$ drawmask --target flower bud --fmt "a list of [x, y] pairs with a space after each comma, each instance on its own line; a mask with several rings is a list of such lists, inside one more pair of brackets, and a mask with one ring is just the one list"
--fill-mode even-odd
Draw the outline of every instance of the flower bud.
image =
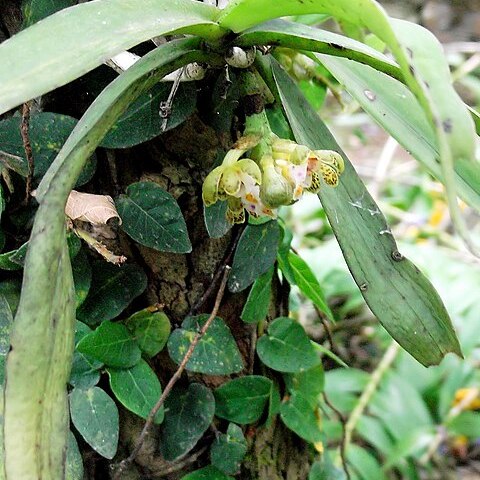
[[291, 204], [293, 200], [294, 185], [281, 174], [277, 172], [273, 163], [273, 159], [270, 157], [264, 161], [262, 158], [263, 176], [260, 192], [260, 197], [262, 201], [267, 207], [274, 208]]

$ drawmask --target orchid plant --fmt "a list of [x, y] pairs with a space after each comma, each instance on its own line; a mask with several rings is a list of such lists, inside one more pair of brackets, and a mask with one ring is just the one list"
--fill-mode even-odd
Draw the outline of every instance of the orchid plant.
[[[162, 133], [176, 112], [175, 91], [182, 81], [202, 84], [202, 78], [237, 77], [241, 94], [237, 115], [241, 123], [221, 161], [202, 172], [206, 227], [210, 233], [223, 220], [222, 235], [234, 224], [246, 224], [234, 257], [228, 287], [232, 293], [252, 287], [242, 317], [258, 323], [256, 352], [263, 365], [284, 375], [283, 405], [276, 381], [263, 374], [235, 378], [215, 390], [215, 401], [208, 387], [192, 383], [187, 394], [174, 397], [179, 404], [191, 394], [212, 416], [187, 442], [182, 436], [191, 430], [168, 434], [175, 401], [166, 409], [162, 435], [169, 439], [161, 449], [166, 459], [175, 460], [191, 450], [216, 416], [231, 422], [224, 440], [235, 438], [243, 445], [242, 425], [280, 416], [284, 424], [307, 442], [324, 466], [336, 470], [322, 455], [323, 447], [318, 391], [312, 399], [302, 387], [306, 372], [320, 385], [322, 372], [320, 356], [299, 324], [290, 318], [278, 318], [266, 326], [269, 297], [260, 294], [272, 288], [272, 271], [281, 270], [284, 279], [301, 287], [328, 319], [333, 317], [317, 281], [304, 282], [308, 265], [289, 251], [287, 231], [280, 242], [279, 208], [300, 201], [305, 192], [318, 195], [354, 279], [371, 310], [394, 339], [423, 365], [438, 364], [449, 351], [461, 355], [454, 328], [438, 294], [418, 269], [400, 253], [383, 216], [344, 153], [291, 76], [308, 78], [320, 64], [359, 103], [363, 109], [444, 184], [455, 227], [475, 254], [477, 250], [458, 208], [457, 195], [480, 212], [480, 168], [475, 152], [480, 115], [465, 105], [453, 88], [447, 61], [435, 36], [416, 24], [390, 18], [375, 0], [233, 0], [223, 9], [193, 0], [100, 0], [60, 3], [25, 1], [25, 29], [0, 44], [0, 113], [5, 121], [17, 121], [8, 115], [23, 104], [66, 85], [105, 63], [120, 74], [99, 94], [69, 134], [35, 190], [38, 207], [26, 251], [20, 300], [9, 335], [6, 361], [1, 478], [57, 480], [65, 478], [69, 418], [68, 393], [73, 424], [90, 445], [107, 458], [115, 456], [119, 427], [100, 442], [84, 414], [90, 405], [116, 409], [115, 404], [95, 382], [86, 390], [71, 382], [73, 351], [88, 355], [99, 373], [104, 366], [117, 399], [136, 414], [162, 423], [163, 409], [151, 415], [132, 404], [121, 388], [126, 378], [147, 378], [157, 395], [162, 391], [160, 383], [145, 359], [157, 354], [168, 342], [169, 355], [178, 365], [204, 319], [188, 319], [170, 335], [170, 322], [153, 309], [141, 310], [123, 322], [112, 322], [134, 298], [144, 291], [147, 280], [139, 266], [128, 264], [97, 278], [125, 273], [127, 301], [110, 302], [91, 293], [76, 306], [64, 206], [97, 147], [120, 148], [141, 143]], [[115, 201], [123, 232], [137, 244], [163, 252], [188, 254], [192, 248], [183, 215], [175, 199], [153, 182], [137, 182]], [[228, 375], [242, 371], [238, 348], [226, 324], [219, 318], [212, 323], [209, 341], [219, 346], [210, 359], [205, 341], [202, 360], [193, 358], [181, 368], [204, 374]], [[134, 141], [134, 129], [127, 129], [121, 147], [114, 137], [132, 104], [167, 80], [171, 95], [157, 106], [159, 129]], [[166, 327], [165, 340], [154, 347], [141, 337], [141, 321], [152, 316]], [[287, 16], [321, 14], [338, 22], [341, 34], [295, 22]], [[202, 478], [229, 478], [239, 467], [228, 468], [212, 454], [213, 466], [207, 467]], [[242, 393], [252, 388], [264, 401], [245, 414]], [[33, 172], [2, 160], [2, 173], [29, 177]], [[77, 328], [83, 338], [74, 343], [75, 318], [89, 324]], [[119, 342], [131, 349], [128, 359], [114, 348]], [[280, 117], [283, 129], [273, 124], [271, 112]], [[142, 43], [144, 56], [128, 50]], [[0, 143], [7, 158], [19, 156]], [[3, 257], [11, 263], [18, 255], [17, 251]], [[149, 399], [146, 406], [153, 409], [156, 399]], [[127, 327], [137, 332], [133, 341]]]

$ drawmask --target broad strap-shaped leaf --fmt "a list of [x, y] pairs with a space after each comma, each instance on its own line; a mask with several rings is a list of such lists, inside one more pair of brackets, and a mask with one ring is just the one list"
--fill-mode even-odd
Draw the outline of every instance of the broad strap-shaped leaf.
[[[435, 134], [419, 104], [409, 89], [403, 84], [388, 76], [365, 65], [339, 58], [334, 58], [328, 55], [317, 54], [316, 57], [345, 88], [370, 116], [432, 173], [438, 180], [443, 181], [443, 173], [438, 158], [439, 154]], [[480, 166], [475, 162], [458, 162], [454, 165], [459, 196], [480, 212]]]
[[68, 378], [73, 350], [73, 334], [75, 317], [72, 275], [67, 250], [64, 209], [67, 198], [86, 162], [106, 132], [134, 99], [166, 74], [189, 62], [204, 59], [205, 55], [196, 50], [198, 40], [188, 39], [167, 44], [151, 52], [120, 76], [100, 95], [77, 125], [44, 179], [43, 187], [38, 189], [40, 204], [33, 227], [25, 264], [22, 293], [12, 332], [12, 348], [7, 359], [7, 383], [5, 397], [5, 426], [9, 439], [5, 444], [7, 469], [13, 478], [21, 478], [32, 474], [46, 478], [62, 478], [67, 437], [68, 414], [65, 388]]
[[[323, 206], [339, 243], [348, 266], [367, 303], [382, 324], [397, 342], [424, 365], [438, 364], [446, 353], [453, 352], [461, 355], [460, 346], [447, 312], [439, 296], [427, 278], [407, 259], [400, 254], [394, 239], [383, 216], [349, 161], [343, 153], [345, 161], [345, 171], [337, 188], [322, 188], [319, 195]], [[331, 134], [288, 76], [275, 61], [271, 63], [284, 108], [297, 141], [313, 148], [340, 150]]]
[[0, 114], [22, 103], [68, 83], [100, 65], [107, 59], [122, 51], [151, 38], [169, 33], [185, 33], [196, 34], [212, 40], [219, 38], [224, 31], [214, 23], [219, 10], [198, 2], [194, 3], [188, 0], [143, 0], [140, 8], [132, 8], [130, 0], [104, 0], [98, 2], [82, 4], [60, 11], [14, 36], [0, 45]]
[[272, 20], [245, 31], [235, 40], [235, 44], [240, 46], [269, 45], [284, 46], [298, 50], [317, 52], [331, 56], [345, 57], [370, 66], [395, 78], [403, 79], [403, 76], [398, 66], [386, 56], [374, 49], [360, 42], [338, 34], [317, 28], [310, 27], [298, 23], [281, 20]]
[[243, 290], [253, 283], [258, 277], [269, 269], [274, 264], [277, 252], [280, 234], [280, 230], [277, 221], [271, 221], [258, 225], [247, 225], [239, 240], [235, 253], [232, 266], [232, 270], [228, 282], [228, 286], [230, 291], [235, 293]]
[[206, 386], [196, 383], [191, 383], [187, 389], [176, 387], [170, 394], [165, 403], [165, 418], [161, 428], [161, 433], [160, 448], [164, 458], [168, 461], [172, 461], [186, 453], [192, 449], [208, 428], [213, 419], [215, 408], [215, 401], [212, 393]]
[[[155, 405], [162, 393], [160, 382], [155, 373], [143, 359], [134, 366], [127, 369], [123, 369], [107, 368], [110, 380], [110, 386], [117, 399], [129, 410], [145, 419]], [[155, 423], [162, 423], [164, 416], [164, 409], [162, 405], [155, 417]]]
[[30, 240], [20, 302], [11, 333], [11, 349], [7, 358], [6, 374], [4, 431], [5, 435], [5, 465], [7, 478], [62, 478], [65, 470], [65, 452], [69, 420], [66, 388], [72, 360], [75, 316], [75, 303], [72, 274], [63, 219], [59, 221], [58, 212], [44, 210], [37, 224], [37, 234], [39, 229], [46, 233]]
[[234, 0], [222, 12], [218, 20], [220, 25], [238, 32], [266, 20], [288, 15], [315, 13], [329, 13], [341, 22], [352, 25], [358, 30], [366, 28], [384, 42], [390, 50], [401, 69], [404, 81], [417, 98], [435, 132], [448, 201], [454, 225], [472, 250], [478, 253], [478, 248], [472, 244], [464, 221], [457, 204], [454, 162], [471, 163], [475, 160], [475, 149], [476, 139], [474, 123], [466, 106], [453, 88], [448, 64], [440, 44], [432, 33], [420, 26], [409, 22], [389, 18], [379, 3], [374, 0], [367, 0], [355, 2], [348, 0], [312, 0], [307, 2], [301, 1], [279, 0], [274, 3], [264, 0]]
[[[190, 371], [212, 375], [227, 375], [240, 372], [243, 368], [242, 358], [234, 338], [231, 333], [229, 328], [221, 318], [216, 317], [205, 334], [200, 340], [194, 350], [185, 368]], [[210, 315], [204, 314], [187, 318], [182, 324], [182, 328], [176, 329], [170, 336], [168, 343], [168, 350], [171, 358], [178, 364], [180, 364], [197, 332], [201, 329]]]
[[119, 430], [119, 419], [118, 410], [113, 400], [100, 387], [94, 387], [87, 390], [83, 390], [76, 388], [70, 393], [70, 410], [72, 422], [75, 427], [89, 445], [102, 456], [109, 459], [113, 458], [117, 449]]
[[122, 219], [122, 227], [128, 235], [141, 244], [162, 251], [180, 253], [186, 253], [191, 251], [191, 244], [189, 239], [186, 225], [180, 209], [174, 197], [153, 182], [140, 182], [129, 185], [127, 189], [127, 195], [120, 196], [116, 203], [118, 212]]

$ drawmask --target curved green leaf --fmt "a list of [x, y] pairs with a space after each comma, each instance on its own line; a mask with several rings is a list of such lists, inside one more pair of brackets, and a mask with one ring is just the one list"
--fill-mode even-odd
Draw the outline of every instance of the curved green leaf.
[[239, 472], [241, 462], [243, 459], [247, 450], [247, 444], [241, 428], [237, 425], [233, 423], [230, 423], [226, 434], [221, 433], [215, 440], [210, 451], [210, 456], [212, 464], [220, 470], [227, 474], [235, 474]]
[[[382, 324], [397, 342], [424, 365], [438, 364], [446, 353], [453, 352], [461, 355], [460, 346], [447, 312], [439, 296], [427, 278], [408, 260], [399, 253], [394, 239], [383, 216], [344, 153], [345, 171], [337, 188], [322, 188], [319, 194], [322, 203], [350, 270], [367, 303]], [[315, 148], [341, 150], [328, 130], [286, 73], [274, 62], [272, 67], [284, 108], [297, 141]]]
[[262, 415], [270, 396], [272, 385], [272, 381], [266, 377], [254, 375], [250, 375], [229, 381], [218, 388], [214, 391], [216, 403], [215, 415], [239, 424], [248, 424], [257, 421]]
[[81, 4], [61, 11], [28, 28], [4, 42], [0, 46], [0, 114], [22, 103], [68, 83], [100, 65], [107, 59], [122, 51], [151, 38], [169, 33], [187, 33], [199, 35], [211, 40], [217, 40], [224, 32], [215, 22], [219, 10], [204, 4], [187, 0], [143, 0], [140, 8], [132, 8], [131, 0], [106, 0], [98, 2]]
[[[443, 181], [443, 173], [438, 158], [439, 154], [434, 132], [416, 99], [406, 86], [392, 78], [367, 66], [347, 60], [319, 54], [317, 58], [345, 88], [367, 113], [435, 176], [438, 180]], [[456, 179], [459, 195], [470, 205], [480, 211], [480, 167], [478, 163], [456, 161], [455, 166]]]
[[93, 274], [90, 291], [85, 300], [77, 310], [77, 318], [82, 321], [91, 325], [95, 325], [101, 322], [115, 318], [138, 296], [144, 291], [147, 285], [147, 280], [146, 275], [140, 267], [134, 264], [128, 264], [121, 267], [101, 261], [93, 264]]
[[271, 221], [258, 225], [247, 225], [239, 240], [234, 256], [231, 273], [229, 277], [228, 284], [229, 290], [235, 293], [243, 290], [253, 283], [256, 279], [270, 268], [274, 264], [277, 252], [280, 235], [280, 230], [277, 221]]
[[[160, 382], [154, 372], [144, 360], [140, 360], [135, 366], [127, 369], [121, 369], [107, 368], [110, 380], [110, 386], [117, 399], [129, 410], [143, 418], [146, 419], [153, 408], [159, 399], [162, 393]], [[155, 416], [155, 423], [162, 423], [164, 416], [164, 408], [162, 406]]]
[[186, 253], [191, 251], [191, 245], [188, 235], [186, 224], [179, 206], [173, 196], [152, 182], [140, 182], [129, 185], [127, 189], [127, 195], [121, 195], [116, 203], [118, 212], [122, 220], [122, 227], [128, 235], [141, 244], [160, 251], [180, 253]]
[[159, 114], [159, 106], [162, 101], [166, 101], [170, 93], [172, 86], [170, 82], [163, 82], [156, 85], [148, 92], [140, 96], [118, 120], [102, 141], [101, 146], [107, 148], [128, 148], [145, 142], [156, 137], [164, 131], [167, 131], [179, 125], [191, 115], [196, 107], [196, 89], [195, 84], [190, 82], [181, 84], [178, 89], [173, 101], [171, 114], [168, 118], [165, 130], [162, 129], [163, 119]]
[[109, 459], [113, 458], [117, 449], [119, 430], [119, 417], [117, 408], [114, 402], [103, 390], [98, 387], [94, 387], [88, 390], [83, 390], [76, 388], [70, 393], [70, 410], [72, 422], [75, 427], [89, 445], [102, 456]]
[[[208, 330], [198, 343], [193, 353], [186, 366], [189, 371], [213, 375], [227, 375], [241, 371], [243, 367], [242, 358], [235, 341], [228, 327], [221, 318], [216, 317], [212, 322]], [[170, 336], [168, 343], [168, 350], [171, 358], [178, 364], [182, 361], [194, 337], [208, 319], [209, 315], [206, 314], [187, 318], [182, 324], [182, 328], [175, 330]]]
[[165, 419], [161, 426], [161, 435], [160, 448], [166, 461], [172, 461], [191, 450], [202, 436], [209, 426], [213, 419], [215, 408], [215, 401], [213, 395], [209, 389], [203, 385], [196, 383], [191, 383], [187, 389], [179, 388], [174, 389], [165, 402]]
[[245, 31], [235, 40], [235, 44], [240, 46], [269, 45], [282, 46], [298, 50], [317, 52], [336, 57], [345, 57], [370, 66], [393, 77], [401, 80], [403, 76], [398, 66], [386, 56], [374, 49], [356, 40], [331, 32], [283, 20], [272, 20]]
[[303, 327], [297, 322], [291, 318], [281, 317], [273, 321], [268, 328], [268, 334], [262, 336], [257, 343], [257, 352], [262, 362], [269, 367], [277, 371], [294, 373], [309, 369], [319, 364], [320, 360]]
[[131, 367], [139, 362], [141, 358], [141, 352], [138, 346], [128, 332], [127, 328], [122, 324], [105, 321], [94, 331], [84, 336], [79, 342], [76, 349], [81, 353], [88, 355], [107, 365], [112, 367], [125, 368]]
[[247, 323], [256, 323], [262, 320], [264, 320], [268, 313], [272, 295], [272, 280], [274, 272], [274, 267], [272, 266], [269, 270], [256, 279], [250, 291], [246, 302], [244, 305], [241, 315], [242, 320]]
[[228, 476], [214, 466], [210, 465], [199, 470], [194, 471], [182, 477], [181, 480], [233, 480], [233, 477]]

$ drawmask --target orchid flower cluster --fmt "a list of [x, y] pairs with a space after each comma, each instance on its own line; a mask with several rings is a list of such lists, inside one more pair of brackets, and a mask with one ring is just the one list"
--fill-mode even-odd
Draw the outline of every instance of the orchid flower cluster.
[[220, 200], [227, 201], [227, 220], [231, 223], [244, 223], [246, 210], [253, 217], [267, 216], [276, 219], [278, 207], [290, 205], [300, 199], [305, 191], [317, 193], [321, 187], [322, 179], [327, 185], [335, 187], [344, 168], [343, 158], [337, 152], [328, 150], [312, 150], [291, 140], [282, 139], [271, 133], [268, 151], [263, 153], [257, 161], [250, 158], [242, 158], [247, 151], [254, 149], [262, 139], [257, 135], [248, 135], [241, 138], [225, 156], [222, 164], [211, 171], [204, 181], [202, 195], [205, 206], [210, 206]]

